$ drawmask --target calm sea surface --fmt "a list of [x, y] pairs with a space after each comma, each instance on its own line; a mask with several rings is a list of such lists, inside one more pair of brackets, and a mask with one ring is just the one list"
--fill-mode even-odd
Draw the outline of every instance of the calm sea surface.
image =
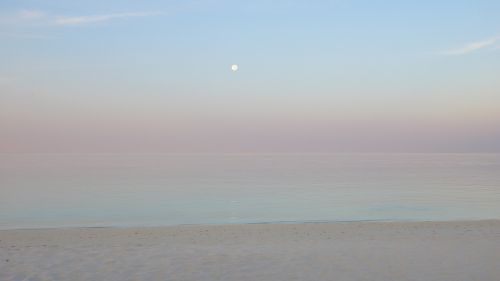
[[91, 226], [151, 226], [185, 224], [209, 224], [279, 222], [385, 220], [448, 220], [471, 219], [500, 219], [500, 154], [305, 154], [193, 155], [143, 154], [0, 154], [0, 229], [19, 228]]

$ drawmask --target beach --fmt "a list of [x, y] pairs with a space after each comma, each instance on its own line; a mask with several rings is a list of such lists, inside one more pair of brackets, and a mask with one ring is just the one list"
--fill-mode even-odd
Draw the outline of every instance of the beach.
[[498, 280], [500, 273], [500, 220], [478, 221], [426, 222], [359, 222], [337, 223], [266, 224], [210, 225], [193, 225], [162, 227], [120, 228], [72, 228], [0, 230], [0, 280], [182, 280], [371, 280], [442, 280], [464, 281], [475, 280], [488, 281]]

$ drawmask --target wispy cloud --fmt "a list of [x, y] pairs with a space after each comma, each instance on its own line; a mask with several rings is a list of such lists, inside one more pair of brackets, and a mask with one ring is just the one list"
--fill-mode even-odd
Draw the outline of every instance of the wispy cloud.
[[15, 13], [11, 14], [0, 13], [0, 26], [12, 26], [23, 25], [35, 23], [45, 19], [46, 15], [44, 12], [36, 10], [22, 10]]
[[494, 37], [480, 41], [476, 42], [469, 43], [461, 47], [444, 52], [445, 55], [455, 56], [464, 55], [486, 48], [495, 44], [499, 41], [500, 41], [500, 36], [496, 36], [498, 37]]
[[33, 20], [37, 20], [45, 17], [46, 15], [46, 13], [42, 11], [34, 10], [22, 10], [17, 14], [18, 19], [28, 21]]
[[20, 27], [47, 26], [76, 26], [100, 23], [116, 20], [162, 15], [162, 12], [143, 12], [145, 11], [135, 12], [116, 13], [76, 16], [70, 16], [54, 15], [43, 11], [35, 10], [22, 10], [10, 15], [0, 15], [0, 26]]
[[159, 15], [163, 13], [157, 12], [130, 12], [128, 13], [102, 14], [98, 15], [77, 16], [69, 17], [58, 17], [53, 21], [56, 25], [63, 26], [72, 26], [89, 24], [105, 22], [118, 19], [123, 19], [141, 17], [145, 17]]

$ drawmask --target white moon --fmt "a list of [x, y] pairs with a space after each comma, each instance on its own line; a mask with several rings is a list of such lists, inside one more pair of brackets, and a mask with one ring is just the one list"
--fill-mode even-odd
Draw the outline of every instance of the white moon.
[[239, 68], [237, 64], [233, 64], [232, 66], [231, 64], [231, 70], [234, 72], [238, 71], [238, 67]]

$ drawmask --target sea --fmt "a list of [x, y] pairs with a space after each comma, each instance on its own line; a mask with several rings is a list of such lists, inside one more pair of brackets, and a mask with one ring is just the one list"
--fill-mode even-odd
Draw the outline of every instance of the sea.
[[500, 154], [393, 154], [328, 154], [312, 153], [308, 154], [0, 154], [0, 229], [79, 227], [122, 227], [203, 224], [297, 223], [368, 221], [435, 221], [500, 219]]

